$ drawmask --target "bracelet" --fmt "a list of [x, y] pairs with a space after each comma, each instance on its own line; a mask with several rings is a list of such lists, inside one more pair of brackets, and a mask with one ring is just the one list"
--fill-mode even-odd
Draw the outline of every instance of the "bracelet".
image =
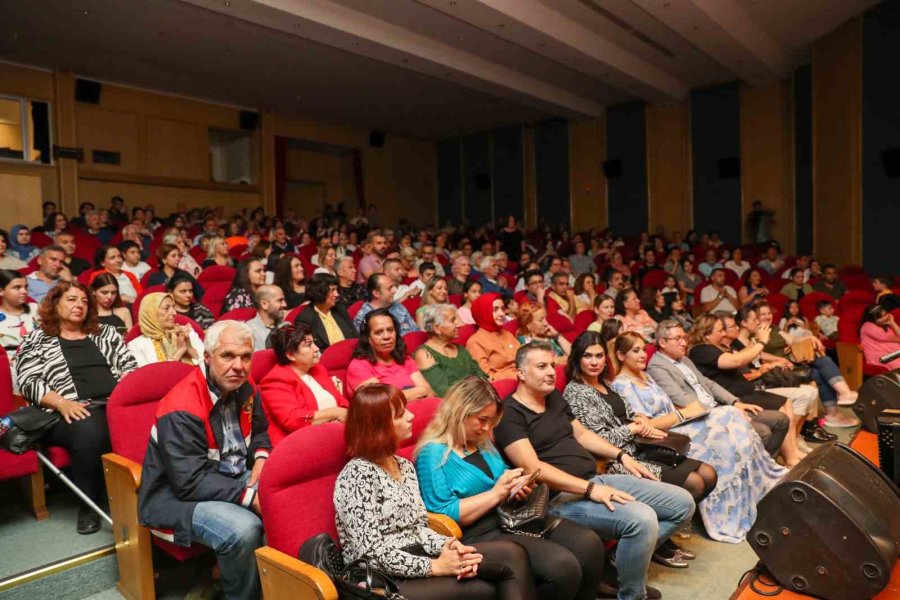
[[593, 481], [589, 481], [587, 485], [586, 489], [583, 495], [584, 499], [590, 499], [591, 493], [595, 485]]
[[675, 411], [679, 423], [684, 422], [685, 418], [683, 414], [679, 408], [676, 408]]
[[626, 454], [625, 450], [620, 450], [618, 454], [616, 456], [614, 460], [616, 461], [614, 462], [621, 462], [621, 460], [622, 456]]

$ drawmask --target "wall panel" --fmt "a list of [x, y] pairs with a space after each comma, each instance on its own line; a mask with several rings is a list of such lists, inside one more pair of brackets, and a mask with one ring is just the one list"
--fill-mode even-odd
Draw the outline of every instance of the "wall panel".
[[537, 218], [551, 224], [558, 224], [564, 227], [570, 227], [571, 203], [569, 183], [569, 157], [568, 124], [565, 120], [553, 120], [536, 123], [534, 132]]
[[605, 117], [595, 119], [569, 123], [570, 186], [572, 201], [572, 218], [574, 231], [581, 231], [596, 228], [602, 229], [607, 227], [607, 214], [606, 179], [601, 165], [606, 156], [605, 139]]
[[450, 222], [458, 225], [462, 219], [462, 195], [460, 139], [455, 139], [442, 141], [437, 144], [438, 201], [438, 226], [443, 226]]
[[607, 179], [609, 226], [619, 234], [632, 235], [647, 230], [649, 221], [647, 170], [646, 119], [644, 103], [630, 103], [609, 108], [606, 113], [606, 155], [608, 160], [620, 160], [622, 169], [621, 176]]
[[861, 230], [861, 97], [862, 75], [861, 24], [859, 19], [855, 19], [813, 43], [813, 162], [814, 192], [814, 252], [820, 260], [842, 264], [858, 264], [862, 257]]
[[465, 221], [476, 228], [487, 222], [492, 220], [491, 138], [489, 131], [462, 138], [463, 208]]
[[719, 160], [740, 157], [740, 97], [737, 83], [691, 91], [691, 115], [693, 218], [694, 228], [701, 232], [718, 230], [723, 240], [729, 243], [739, 243], [742, 237], [742, 207], [740, 178], [720, 178]]
[[512, 214], [521, 222], [524, 216], [524, 169], [522, 135], [522, 130], [520, 126], [499, 129], [492, 131], [492, 153], [491, 178], [493, 202], [493, 213], [496, 219], [504, 219]]
[[[766, 208], [774, 211], [775, 215], [772, 237], [780, 242], [786, 252], [793, 254], [795, 249], [793, 171], [793, 157], [791, 103], [791, 86], [789, 80], [758, 87], [742, 86], [740, 92], [741, 157], [742, 217], [750, 212], [753, 201], [760, 200]], [[744, 225], [744, 241], [749, 242]]]
[[810, 254], [813, 250], [813, 190], [812, 109], [812, 65], [805, 65], [795, 71], [793, 81], [794, 133], [794, 175], [796, 251], [802, 254]]
[[649, 229], [653, 232], [662, 232], [668, 236], [682, 237], [691, 227], [691, 201], [690, 114], [687, 102], [662, 106], [646, 106], [647, 173], [649, 204]]

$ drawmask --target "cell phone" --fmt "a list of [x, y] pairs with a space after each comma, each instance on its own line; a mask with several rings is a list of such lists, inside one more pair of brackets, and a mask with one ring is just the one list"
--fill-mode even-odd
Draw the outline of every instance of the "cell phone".
[[528, 479], [518, 485], [513, 489], [509, 495], [509, 499], [510, 501], [526, 486], [531, 484], [535, 482], [540, 475], [541, 471], [542, 470], [538, 469], [532, 473]]

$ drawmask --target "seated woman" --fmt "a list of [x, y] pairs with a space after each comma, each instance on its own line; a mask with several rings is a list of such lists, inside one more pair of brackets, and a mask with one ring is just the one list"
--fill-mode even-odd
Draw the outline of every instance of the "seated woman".
[[489, 599], [508, 600], [535, 600], [537, 595], [529, 569], [527, 552], [519, 544], [506, 540], [486, 542], [475, 547], [464, 545], [461, 541], [443, 536], [428, 528], [428, 518], [413, 464], [395, 454], [400, 442], [411, 437], [413, 416], [406, 408], [407, 399], [397, 388], [382, 384], [370, 384], [362, 387], [351, 400], [345, 431], [348, 454], [352, 458], [337, 477], [333, 497], [336, 514], [336, 526], [345, 564], [364, 557], [374, 560], [398, 582], [401, 596], [413, 600]]
[[303, 427], [329, 422], [346, 422], [348, 401], [339, 390], [325, 368], [319, 362], [321, 356], [308, 326], [303, 324], [285, 326], [275, 330], [271, 337], [271, 344], [279, 363], [269, 371], [260, 384], [260, 394], [269, 424], [268, 432], [273, 445], [277, 445], [284, 437]]
[[318, 254], [318, 266], [314, 271], [313, 275], [321, 273], [336, 276], [335, 268], [337, 259], [337, 255], [336, 250], [332, 247], [320, 247]]
[[13, 387], [14, 393], [18, 393], [18, 386], [15, 380], [15, 369], [16, 351], [26, 336], [37, 327], [38, 305], [33, 302], [28, 302], [27, 282], [25, 277], [17, 271], [2, 269], [0, 273], [0, 342], [6, 352], [13, 377]]
[[[594, 600], [602, 571], [604, 550], [602, 541], [592, 529], [564, 520], [544, 538], [505, 533], [500, 527], [495, 509], [529, 478], [520, 468], [510, 470], [491, 440], [491, 433], [504, 411], [502, 401], [490, 383], [480, 378], [462, 378], [452, 388], [419, 441], [416, 453], [416, 468], [425, 505], [429, 511], [449, 516], [459, 524], [463, 533], [461, 541], [467, 544], [509, 539], [525, 548], [541, 598]], [[533, 486], [527, 484], [517, 494], [518, 499], [527, 497]]]
[[26, 264], [40, 254], [40, 249], [31, 244], [31, 233], [29, 228], [23, 224], [13, 225], [10, 231], [10, 246], [9, 251], [11, 255], [17, 258]]
[[456, 307], [450, 304], [431, 304], [423, 309], [421, 327], [429, 336], [428, 340], [414, 352], [413, 357], [420, 371], [438, 397], [443, 397], [449, 388], [455, 383], [466, 377], [475, 376], [482, 378], [487, 377], [465, 348], [452, 342], [458, 335], [460, 322], [457, 313]]
[[224, 302], [222, 313], [239, 308], [255, 308], [254, 298], [256, 290], [265, 283], [265, 271], [264, 264], [261, 260], [254, 258], [247, 258], [240, 261], [230, 288]]
[[193, 320], [204, 330], [210, 327], [215, 321], [214, 317], [209, 309], [198, 301], [194, 294], [197, 281], [186, 272], [180, 270], [168, 280], [165, 285], [166, 292], [170, 294], [174, 300], [176, 313], [180, 314]]
[[422, 318], [425, 307], [431, 305], [447, 304], [449, 297], [447, 283], [444, 279], [434, 276], [425, 286], [422, 296], [421, 305], [416, 311], [415, 318], [420, 329], [423, 329]]
[[131, 312], [124, 306], [119, 295], [118, 280], [110, 273], [100, 273], [91, 282], [90, 287], [97, 303], [98, 313], [98, 321], [115, 329], [123, 338], [132, 326]]
[[[75, 485], [96, 503], [102, 504], [106, 498], [101, 456], [111, 450], [105, 412], [106, 402], [120, 379], [138, 366], [119, 335], [112, 328], [98, 323], [96, 303], [89, 289], [79, 282], [61, 281], [46, 296], [40, 307], [40, 326], [26, 336], [18, 352], [16, 363], [16, 375], [23, 398], [37, 406], [58, 412], [63, 416], [41, 440], [49, 445], [65, 447], [71, 453], [72, 479]], [[100, 517], [86, 505], [80, 505], [76, 530], [83, 535], [100, 530]]]
[[418, 279], [420, 275], [417, 265], [418, 253], [415, 247], [410, 246], [400, 248], [399, 257], [400, 263], [406, 278]]
[[595, 320], [588, 325], [587, 330], [599, 333], [604, 321], [615, 318], [615, 302], [612, 297], [605, 295], [599, 295], [594, 299], [593, 308], [595, 315]]
[[475, 321], [479, 328], [467, 341], [466, 348], [471, 356], [491, 381], [516, 377], [515, 360], [516, 352], [521, 345], [516, 336], [503, 328], [505, 313], [503, 301], [500, 295], [495, 293], [489, 293], [481, 296], [473, 303], [472, 312]]
[[594, 307], [594, 302], [598, 294], [595, 288], [596, 282], [595, 276], [591, 273], [583, 273], [576, 278], [574, 286], [574, 290], [576, 305], [576, 313], [585, 310], [590, 310]]
[[322, 350], [338, 342], [359, 337], [345, 306], [339, 302], [338, 282], [335, 277], [327, 274], [317, 273], [313, 277], [306, 290], [306, 296], [311, 305], [299, 313], [295, 320], [295, 324], [305, 324], [310, 330], [317, 347]]
[[202, 268], [206, 268], [212, 266], [217, 266], [235, 267], [234, 260], [229, 254], [229, 249], [224, 237], [219, 236], [214, 236], [205, 241], [206, 253], [206, 258], [202, 264]]
[[89, 283], [101, 273], [110, 273], [118, 283], [120, 299], [129, 306], [133, 303], [142, 290], [142, 286], [134, 275], [122, 269], [124, 259], [119, 249], [115, 246], [102, 246], [94, 253], [94, 264], [98, 271], [94, 271], [90, 276]]
[[476, 280], [469, 280], [462, 286], [463, 303], [458, 312], [460, 318], [463, 324], [475, 324], [475, 320], [473, 316], [472, 309], [473, 303], [481, 296], [482, 288], [481, 284]]
[[738, 277], [742, 277], [747, 270], [750, 269], [750, 265], [747, 261], [743, 260], [743, 254], [741, 248], [735, 248], [732, 252], [729, 260], [724, 263], [724, 268], [732, 270]]
[[519, 329], [517, 339], [523, 345], [533, 340], [543, 341], [550, 344], [557, 358], [555, 364], [566, 364], [571, 348], [570, 342], [559, 334], [547, 321], [547, 315], [546, 310], [543, 306], [529, 302], [522, 305], [519, 310]]
[[749, 270], [744, 278], [744, 283], [738, 291], [738, 294], [741, 306], [753, 306], [758, 302], [763, 300], [768, 296], [769, 292], [768, 288], [764, 285], [762, 271], [756, 267]]
[[[633, 412], [648, 415], [651, 426], [666, 431], [673, 428], [691, 438], [689, 457], [711, 465], [718, 474], [718, 485], [698, 506], [706, 531], [713, 540], [735, 543], [742, 541], [755, 520], [757, 502], [788, 472], [769, 456], [759, 436], [741, 410], [732, 406], [718, 405], [711, 399], [706, 403], [699, 401], [679, 410], [658, 385], [645, 371], [647, 361], [643, 338], [632, 332], [624, 332], [615, 339], [615, 350], [621, 371], [610, 387], [624, 399]], [[705, 411], [710, 411], [706, 417], [687, 422], [685, 420], [699, 415]]]
[[0, 229], [0, 269], [13, 270], [24, 269], [28, 265], [12, 253], [10, 238], [8, 234], [5, 230]]
[[750, 382], [743, 374], [761, 353], [770, 336], [770, 328], [764, 326], [757, 329], [755, 343], [738, 351], [733, 351], [726, 342], [728, 333], [725, 326], [726, 321], [735, 335], [740, 328], [732, 317], [722, 318], [705, 313], [699, 317], [690, 334], [688, 356], [702, 374], [718, 384], [747, 404], [758, 406], [765, 410], [778, 410], [788, 416], [791, 426], [780, 448], [786, 466], [793, 467], [806, 456], [806, 452], [799, 449], [797, 431], [805, 416], [818, 398], [811, 388], [796, 395], [792, 393], [782, 394], [774, 390], [768, 390], [761, 381]]
[[182, 275], [190, 277], [192, 283], [194, 296], [197, 301], [202, 297], [204, 291], [191, 273], [181, 267], [182, 254], [176, 245], [163, 243], [157, 250], [156, 255], [159, 262], [159, 270], [150, 274], [147, 280], [148, 287], [159, 285], [167, 285], [170, 280], [177, 275]]
[[464, 294], [464, 287], [471, 272], [471, 265], [469, 257], [461, 254], [453, 259], [451, 269], [451, 276], [448, 282], [448, 290], [450, 294], [459, 295]]
[[[817, 358], [810, 364], [812, 379], [817, 385], [819, 396], [826, 410], [825, 424], [832, 427], [854, 427], [860, 424], [858, 419], [841, 414], [838, 405], [852, 405], [858, 400], [858, 394], [850, 389], [833, 360], [826, 355], [821, 341], [813, 337], [812, 341], [817, 353]], [[769, 341], [764, 348], [763, 361], [793, 366], [791, 344], [799, 339], [785, 332], [772, 330]], [[772, 327], [774, 315], [771, 306], [765, 302], [761, 302], [756, 305], [757, 314], [760, 324]]]
[[143, 297], [139, 310], [138, 319], [141, 335], [127, 343], [128, 347], [134, 356], [139, 366], [166, 361], [178, 361], [193, 365], [203, 364], [204, 348], [203, 343], [190, 325], [179, 326], [175, 318], [176, 312], [174, 300], [170, 294], [155, 291]]
[[654, 322], [659, 322], [668, 317], [668, 311], [666, 305], [666, 301], [665, 297], [661, 291], [655, 287], [649, 286], [642, 291], [640, 295], [640, 303], [642, 308]]
[[791, 300], [785, 305], [784, 314], [778, 325], [778, 330], [789, 334], [795, 338], [808, 337], [813, 335], [808, 321], [803, 315], [801, 311], [799, 302], [796, 300]]
[[900, 327], [895, 321], [894, 316], [879, 304], [874, 304], [867, 307], [864, 312], [859, 331], [860, 341], [866, 363], [886, 367], [890, 369], [900, 368], [900, 357], [883, 365], [878, 361], [880, 357], [900, 350]]
[[[716, 487], [717, 475], [714, 468], [707, 464], [687, 457], [676, 465], [658, 463], [642, 457], [642, 452], [635, 441], [637, 437], [663, 438], [666, 434], [651, 425], [649, 417], [642, 413], [635, 413], [609, 385], [605, 346], [598, 333], [587, 331], [575, 338], [566, 371], [568, 382], [563, 394], [573, 413], [582, 425], [639, 460], [655, 476], [663, 482], [682, 487], [690, 493], [698, 505]], [[653, 560], [666, 566], [682, 568], [688, 565], [683, 561], [695, 558], [694, 554], [678, 546], [670, 539], [662, 544], [653, 555]], [[617, 461], [610, 461], [607, 468], [607, 473], [625, 475], [631, 474]]]
[[398, 333], [400, 329], [397, 321], [387, 308], [374, 309], [365, 315], [360, 330], [359, 341], [353, 353], [353, 357], [347, 369], [347, 384], [351, 396], [360, 386], [370, 383], [385, 383], [401, 389], [407, 401], [415, 400], [427, 397], [433, 397], [434, 393], [412, 358], [407, 358], [406, 345]]
[[279, 257], [273, 268], [273, 284], [281, 288], [285, 296], [286, 304], [288, 311], [306, 302], [306, 288], [305, 273], [302, 260], [296, 256], [286, 254]]
[[695, 267], [694, 262], [690, 259], [684, 259], [681, 264], [681, 270], [676, 273], [676, 277], [679, 288], [683, 295], [688, 306], [694, 305], [694, 293], [698, 286], [702, 283], [703, 279], [701, 275], [695, 271]]
[[[191, 241], [185, 229], [170, 228], [162, 238], [163, 246], [168, 245], [174, 246], [178, 251], [179, 261], [175, 266], [191, 275], [193, 277], [197, 277], [202, 269], [190, 253], [189, 250], [189, 245]], [[150, 285], [157, 285], [165, 283], [161, 281]], [[160, 256], [158, 251], [157, 256]]]
[[653, 341], [657, 324], [641, 307], [641, 303], [637, 293], [633, 288], [626, 288], [618, 293], [615, 302], [615, 310], [616, 314], [622, 321], [625, 331], [632, 331], [637, 333], [648, 343]]

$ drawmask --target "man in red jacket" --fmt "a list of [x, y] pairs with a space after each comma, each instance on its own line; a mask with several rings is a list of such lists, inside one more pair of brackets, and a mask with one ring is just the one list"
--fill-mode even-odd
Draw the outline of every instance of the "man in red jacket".
[[209, 546], [217, 555], [224, 595], [230, 600], [259, 598], [260, 588], [254, 553], [262, 544], [263, 532], [257, 492], [259, 477], [272, 446], [267, 431], [268, 426], [256, 386], [249, 378], [253, 344], [252, 332], [246, 324], [234, 321], [219, 321], [206, 331], [205, 352], [208, 380], [199, 368], [173, 387], [160, 403], [144, 462], [139, 497], [140, 524], [150, 527], [153, 534], [185, 547], [197, 542]]

